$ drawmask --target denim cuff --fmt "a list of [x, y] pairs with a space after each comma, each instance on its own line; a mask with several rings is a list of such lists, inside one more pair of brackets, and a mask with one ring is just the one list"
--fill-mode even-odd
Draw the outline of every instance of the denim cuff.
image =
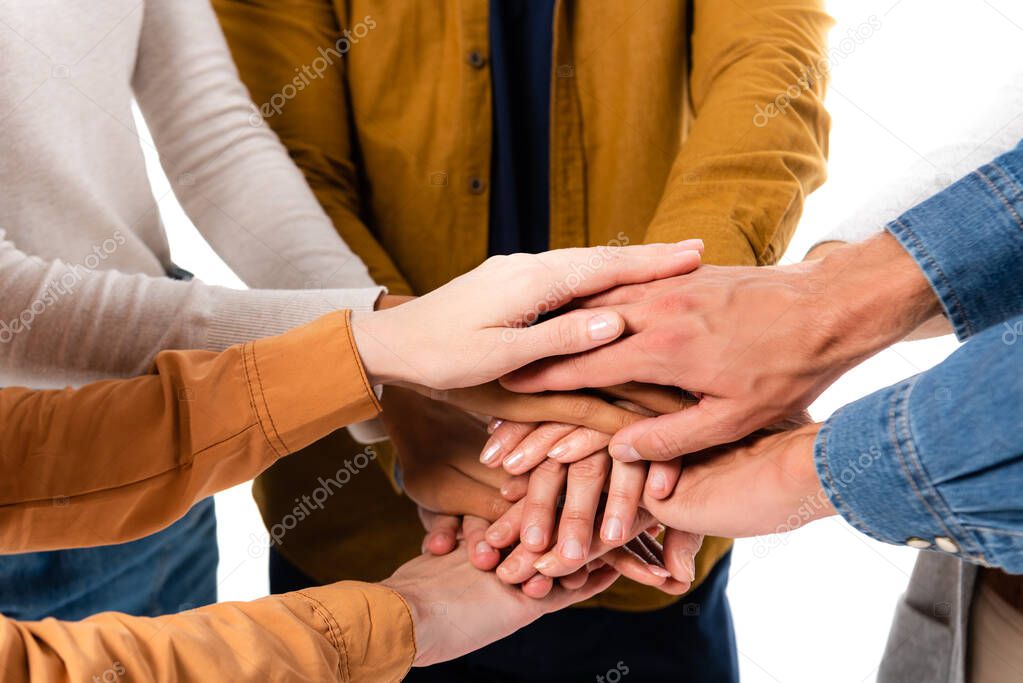
[[964, 340], [1023, 311], [1023, 278], [1019, 278], [1019, 265], [1023, 257], [1023, 152], [1018, 148], [960, 180], [947, 189], [916, 206], [885, 227], [912, 256], [928, 278], [960, 340]]
[[858, 530], [880, 541], [923, 549], [934, 548], [971, 555], [980, 554], [970, 534], [959, 527], [953, 514], [932, 484], [915, 448], [910, 428], [909, 399], [918, 378], [914, 378], [870, 395], [840, 409], [823, 426], [815, 443], [814, 455], [817, 472], [825, 493], [839, 514]]

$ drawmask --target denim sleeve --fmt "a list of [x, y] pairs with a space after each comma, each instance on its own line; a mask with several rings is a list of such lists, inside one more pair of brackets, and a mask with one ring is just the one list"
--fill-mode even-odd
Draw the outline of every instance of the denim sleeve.
[[970, 174], [907, 212], [887, 226], [887, 230], [899, 240], [920, 266], [937, 294], [960, 340], [964, 340], [985, 329], [1023, 312], [1023, 143], [1016, 148]]
[[1023, 573], [1023, 331], [1023, 315], [978, 334], [937, 367], [841, 408], [824, 425], [815, 444], [815, 462], [824, 490], [839, 513], [862, 532], [885, 542], [954, 553], [971, 562], [1001, 567], [1012, 573]]

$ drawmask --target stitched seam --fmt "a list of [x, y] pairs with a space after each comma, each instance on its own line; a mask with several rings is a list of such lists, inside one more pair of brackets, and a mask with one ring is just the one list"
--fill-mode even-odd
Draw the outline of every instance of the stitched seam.
[[[992, 191], [1005, 205], [1008, 211], [1014, 218], [1016, 223], [1023, 229], [1023, 218], [1021, 218], [1012, 202], [993, 181], [993, 179], [986, 175], [983, 168], [978, 174], [984, 182]], [[1004, 177], [1009, 184], [1016, 185], [1011, 178], [1010, 178], [997, 166], [992, 165], [988, 168], [999, 172], [1000, 175]]]
[[825, 424], [823, 437], [821, 447], [824, 454], [823, 463], [824, 472], [827, 484], [832, 492], [836, 502], [846, 514], [846, 519], [852, 524], [866, 533], [881, 535], [875, 531], [860, 518], [849, 504], [845, 502], [841, 495], [833, 477], [830, 466], [830, 459], [828, 455], [828, 442], [830, 435], [830, 427]]
[[364, 388], [378, 414], [383, 410], [369, 381], [362, 363], [354, 337], [351, 318], [351, 310], [344, 311], [344, 317], [347, 339], [358, 369], [360, 378]]
[[[916, 384], [917, 378], [913, 378], [903, 391], [904, 397], [893, 396], [892, 406], [889, 412], [889, 433], [896, 448], [897, 460], [910, 487], [921, 504], [931, 515], [937, 526], [944, 530], [946, 535], [956, 539], [961, 546], [963, 542], [961, 535], [953, 533], [944, 520], [934, 509], [910, 470], [907, 453], [903, 450], [903, 446], [912, 449], [912, 441], [907, 433], [903, 439], [899, 431], [899, 425], [901, 421], [896, 414], [896, 407], [899, 402], [907, 401], [912, 388]], [[937, 497], [937, 493], [930, 484], [926, 477], [922, 477], [922, 484], [928, 487]]]
[[249, 389], [249, 397], [250, 407], [253, 413], [256, 417], [262, 434], [270, 450], [279, 458], [283, 456], [270, 439], [255, 401], [254, 390], [249, 369], [249, 361], [248, 350], [251, 344], [244, 344], [242, 349], [243, 359], [243, 368], [245, 375], [246, 383]]
[[968, 527], [976, 530], [998, 535], [1005, 535], [1023, 538], [1023, 531], [1019, 531], [1003, 529], [999, 529], [990, 527], [973, 524], [969, 524]]
[[892, 222], [904, 229], [903, 235], [912, 242], [919, 256], [924, 259], [941, 282], [943, 289], [947, 291], [957, 317], [962, 320], [968, 336], [973, 336], [974, 330], [971, 322], [966, 315], [962, 304], [948, 277], [938, 263], [926, 248], [909, 223], [901, 218]]
[[303, 591], [297, 591], [296, 594], [305, 600], [317, 615], [326, 623], [329, 639], [339, 654], [338, 669], [338, 675], [345, 681], [351, 681], [350, 669], [348, 663], [349, 658], [347, 649], [344, 643], [341, 629], [328, 609], [317, 600]]
[[269, 407], [262, 381], [253, 343], [252, 348], [252, 361], [255, 371], [258, 384], [260, 388], [260, 395], [271, 427], [276, 438], [280, 443], [286, 455], [291, 452], [280, 435]]

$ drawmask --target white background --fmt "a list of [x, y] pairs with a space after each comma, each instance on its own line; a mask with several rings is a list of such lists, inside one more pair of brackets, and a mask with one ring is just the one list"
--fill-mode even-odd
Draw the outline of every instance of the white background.
[[[881, 25], [871, 36], [835, 62], [827, 103], [833, 116], [829, 182], [809, 199], [801, 226], [784, 260], [800, 260], [809, 246], [856, 207], [870, 200], [872, 190], [966, 127], [974, 114], [998, 95], [998, 85], [1023, 62], [1023, 3], [1015, 0], [841, 0], [828, 3], [837, 23], [832, 35], [833, 47], [864, 22]], [[792, 534], [738, 543], [734, 552], [730, 593], [736, 624], [743, 681], [803, 682], [873, 681], [895, 601], [905, 586], [915, 555], [912, 550], [880, 544], [861, 536], [840, 520], [828, 519]], [[221, 600], [251, 599], [267, 593], [266, 561], [250, 552], [265, 535], [247, 485], [217, 495], [221, 558], [220, 591]], [[899, 345], [850, 372], [820, 398], [810, 410], [816, 419], [825, 419], [834, 409], [874, 390], [932, 366], [956, 348], [955, 340], [947, 338]], [[203, 242], [175, 202], [148, 144], [144, 146], [155, 191], [168, 230], [175, 261], [209, 283], [239, 287], [243, 285]], [[742, 505], [742, 492], [736, 492], [736, 504]]]

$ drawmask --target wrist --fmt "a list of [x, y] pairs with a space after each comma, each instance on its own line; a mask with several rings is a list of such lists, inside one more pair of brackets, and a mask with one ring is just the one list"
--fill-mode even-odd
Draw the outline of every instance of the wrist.
[[941, 304], [921, 269], [895, 238], [885, 232], [860, 243], [844, 245], [827, 252], [823, 258], [811, 265], [812, 290], [822, 294], [817, 302], [817, 313], [824, 332], [822, 355], [825, 359], [842, 367], [851, 367], [902, 339], [924, 322], [942, 313]]
[[389, 311], [380, 310], [372, 312], [353, 312], [351, 318], [352, 334], [367, 377], [372, 386], [398, 383], [402, 380], [400, 356], [392, 347], [392, 340], [398, 339], [393, 333], [396, 323]]

